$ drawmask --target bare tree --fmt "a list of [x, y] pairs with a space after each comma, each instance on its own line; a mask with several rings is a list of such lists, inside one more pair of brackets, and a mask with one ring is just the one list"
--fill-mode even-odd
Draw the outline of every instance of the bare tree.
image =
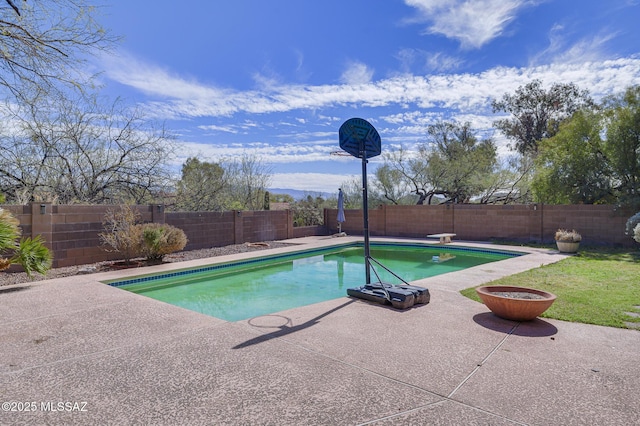
[[169, 163], [174, 153], [173, 138], [164, 129], [147, 121], [139, 111], [126, 109], [117, 101], [108, 107], [103, 107], [95, 96], [70, 98], [41, 92], [34, 95], [31, 101], [20, 106], [10, 103], [4, 122], [12, 124], [12, 128], [5, 128], [0, 141], [4, 149], [0, 150], [0, 191], [4, 192], [11, 201], [19, 198], [31, 200], [42, 199], [55, 200], [60, 203], [94, 203], [147, 202], [166, 185], [170, 177]]
[[17, 5], [11, 0], [6, 0], [7, 4], [20, 16], [20, 11]]
[[225, 162], [223, 166], [226, 174], [229, 178], [228, 194], [227, 199], [227, 207], [232, 209], [243, 210], [261, 210], [263, 206], [264, 194], [270, 184], [271, 178], [271, 168], [260, 160], [257, 156], [249, 154], [245, 154], [239, 159]]
[[0, 85], [9, 91], [15, 98], [22, 99], [24, 87], [35, 86], [43, 90], [50, 90], [60, 83], [79, 89], [86, 84], [85, 71], [79, 67], [90, 53], [109, 48], [116, 39], [101, 27], [96, 20], [98, 8], [82, 0], [48, 0], [26, 1], [4, 0], [8, 6], [0, 7]]

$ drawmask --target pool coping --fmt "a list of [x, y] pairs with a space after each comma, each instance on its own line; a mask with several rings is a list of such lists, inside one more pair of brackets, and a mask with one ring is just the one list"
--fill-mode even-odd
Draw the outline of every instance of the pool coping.
[[[418, 281], [433, 293], [430, 305], [399, 311], [346, 297], [244, 321], [226, 322], [102, 284], [101, 280], [131, 275], [131, 271], [119, 271], [34, 282], [19, 290], [0, 293], [0, 382], [6, 400], [36, 403], [37, 410], [26, 412], [0, 411], [0, 423], [131, 424], [443, 424], [548, 424], [552, 423], [631, 424], [640, 414], [636, 399], [640, 391], [640, 366], [637, 360], [640, 332], [545, 319], [521, 324], [496, 318], [483, 305], [461, 296], [458, 290], [567, 258], [553, 250], [456, 241], [455, 245], [526, 251], [526, 255]], [[297, 246], [271, 250], [279, 252], [334, 243], [336, 239], [309, 238], [292, 240]], [[61, 402], [86, 403], [83, 410], [52, 410]], [[255, 252], [215, 258], [218, 262], [256, 256]], [[151, 266], [147, 271], [162, 271], [177, 264]], [[185, 262], [192, 265], [211, 263], [211, 258]]]
[[[291, 244], [291, 246], [267, 249], [255, 252], [248, 252], [204, 258], [181, 262], [173, 262], [139, 268], [104, 272], [92, 274], [98, 281], [109, 284], [110, 282], [127, 279], [127, 277], [152, 275], [182, 270], [241, 261], [262, 257], [293, 253], [304, 250], [324, 249], [339, 245], [347, 245], [357, 243], [362, 243], [362, 237], [353, 236], [345, 237], [306, 237], [294, 239], [280, 240], [280, 242]], [[444, 247], [465, 247], [483, 250], [495, 250], [517, 252], [523, 253], [524, 255], [537, 253], [546, 250], [523, 246], [508, 246], [482, 242], [457, 241]], [[371, 237], [370, 242], [378, 242], [417, 243], [434, 247], [442, 246], [437, 242], [427, 239], [405, 238]]]
[[[266, 254], [255, 252], [253, 256], [244, 259], [221, 262], [215, 261], [203, 265], [184, 268], [172, 269], [161, 272], [137, 274], [117, 279], [106, 280], [101, 282], [114, 287], [124, 288], [128, 286], [159, 279], [171, 278], [177, 276], [183, 276], [197, 273], [213, 271], [245, 265], [259, 266], [264, 262], [289, 260], [300, 255], [308, 255], [325, 254], [338, 249], [360, 247], [364, 246], [363, 241], [351, 241], [319, 247], [309, 248], [302, 247], [296, 250], [279, 253], [270, 253]], [[498, 254], [511, 257], [526, 255], [526, 252], [513, 250], [503, 250], [455, 245], [451, 244], [441, 248], [455, 252], [468, 252]], [[371, 245], [379, 247], [391, 246], [416, 247], [424, 247], [434, 249], [439, 247], [432, 244], [426, 244], [414, 241], [394, 241], [372, 240]]]

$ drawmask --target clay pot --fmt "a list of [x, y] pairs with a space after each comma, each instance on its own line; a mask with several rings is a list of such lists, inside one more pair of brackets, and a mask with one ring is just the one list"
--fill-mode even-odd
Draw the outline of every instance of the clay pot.
[[556, 241], [556, 243], [558, 250], [562, 253], [575, 253], [578, 251], [580, 243], [578, 242], [570, 242]]
[[552, 305], [556, 298], [554, 294], [540, 290], [525, 287], [503, 286], [483, 286], [476, 288], [476, 291], [483, 302], [494, 314], [502, 318], [515, 321], [526, 321], [534, 319], [545, 311]]

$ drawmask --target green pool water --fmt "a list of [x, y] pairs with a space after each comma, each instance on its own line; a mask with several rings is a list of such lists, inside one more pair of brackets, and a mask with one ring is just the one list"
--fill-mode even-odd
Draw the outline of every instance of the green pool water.
[[[126, 290], [228, 321], [236, 321], [346, 296], [346, 288], [363, 285], [365, 281], [364, 250], [361, 244], [328, 249], [315, 250], [293, 254], [264, 257], [242, 262], [213, 266], [211, 270], [196, 269], [179, 271], [169, 276], [165, 273], [157, 276], [135, 277], [122, 281], [107, 283]], [[490, 262], [502, 260], [520, 254], [512, 252], [497, 252], [413, 245], [391, 244], [371, 244], [371, 256], [408, 282], [455, 271]], [[398, 284], [399, 280], [381, 268], [375, 267], [383, 281]], [[376, 275], [372, 273], [372, 281], [377, 281]]]

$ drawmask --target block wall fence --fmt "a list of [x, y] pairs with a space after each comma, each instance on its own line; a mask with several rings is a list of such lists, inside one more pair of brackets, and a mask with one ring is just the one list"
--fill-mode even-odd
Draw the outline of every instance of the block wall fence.
[[[635, 212], [615, 210], [611, 205], [552, 205], [532, 204], [499, 206], [481, 205], [388, 206], [369, 211], [369, 228], [371, 236], [389, 236], [422, 238], [431, 233], [452, 232], [457, 234], [457, 239], [481, 241], [494, 240], [506, 240], [526, 242], [552, 242], [555, 230], [559, 228], [577, 229], [582, 235], [585, 243], [633, 247], [633, 240], [624, 234], [625, 222]], [[188, 238], [187, 250], [215, 247], [252, 242], [271, 241], [317, 235], [328, 235], [337, 232], [337, 209], [324, 209], [324, 226], [293, 227], [293, 213], [289, 210], [211, 212], [165, 212], [162, 205], [133, 206], [140, 213], [142, 222], [167, 223], [183, 230]], [[53, 267], [60, 267], [84, 264], [120, 258], [118, 254], [105, 251], [101, 246], [99, 235], [103, 230], [104, 214], [115, 206], [99, 205], [59, 205], [35, 203], [28, 205], [1, 205], [19, 219], [23, 237], [42, 235], [54, 256]], [[346, 210], [342, 231], [352, 235], [362, 235], [362, 210]]]
[[[549, 205], [543, 204], [507, 205], [447, 204], [446, 205], [402, 206], [384, 205], [377, 209], [369, 211], [369, 231], [371, 236], [390, 236], [424, 238], [427, 234], [446, 233], [457, 233], [456, 239], [478, 241], [505, 240], [528, 243], [553, 243], [555, 231], [559, 228], [575, 229], [582, 235], [584, 244], [630, 247], [634, 245], [632, 238], [624, 234], [626, 221], [635, 211], [616, 208], [610, 205]], [[345, 221], [340, 229], [348, 234], [358, 235], [363, 233], [363, 216], [361, 210], [345, 210]], [[337, 209], [326, 209], [324, 220], [331, 232], [337, 232]]]
[[[188, 243], [184, 250], [190, 250], [251, 242], [280, 240], [317, 234], [322, 231], [315, 227], [294, 229], [292, 213], [288, 210], [272, 211], [187, 212], [165, 212], [163, 205], [141, 205], [133, 207], [140, 213], [140, 221], [148, 223], [153, 222], [170, 224], [183, 230], [187, 236]], [[104, 231], [103, 222], [106, 211], [117, 206], [99, 205], [58, 205], [34, 203], [30, 205], [10, 205], [0, 206], [9, 211], [19, 219], [23, 237], [43, 236], [46, 245], [53, 251], [53, 267], [71, 266], [121, 258], [118, 254], [105, 251], [101, 244], [99, 234]]]

